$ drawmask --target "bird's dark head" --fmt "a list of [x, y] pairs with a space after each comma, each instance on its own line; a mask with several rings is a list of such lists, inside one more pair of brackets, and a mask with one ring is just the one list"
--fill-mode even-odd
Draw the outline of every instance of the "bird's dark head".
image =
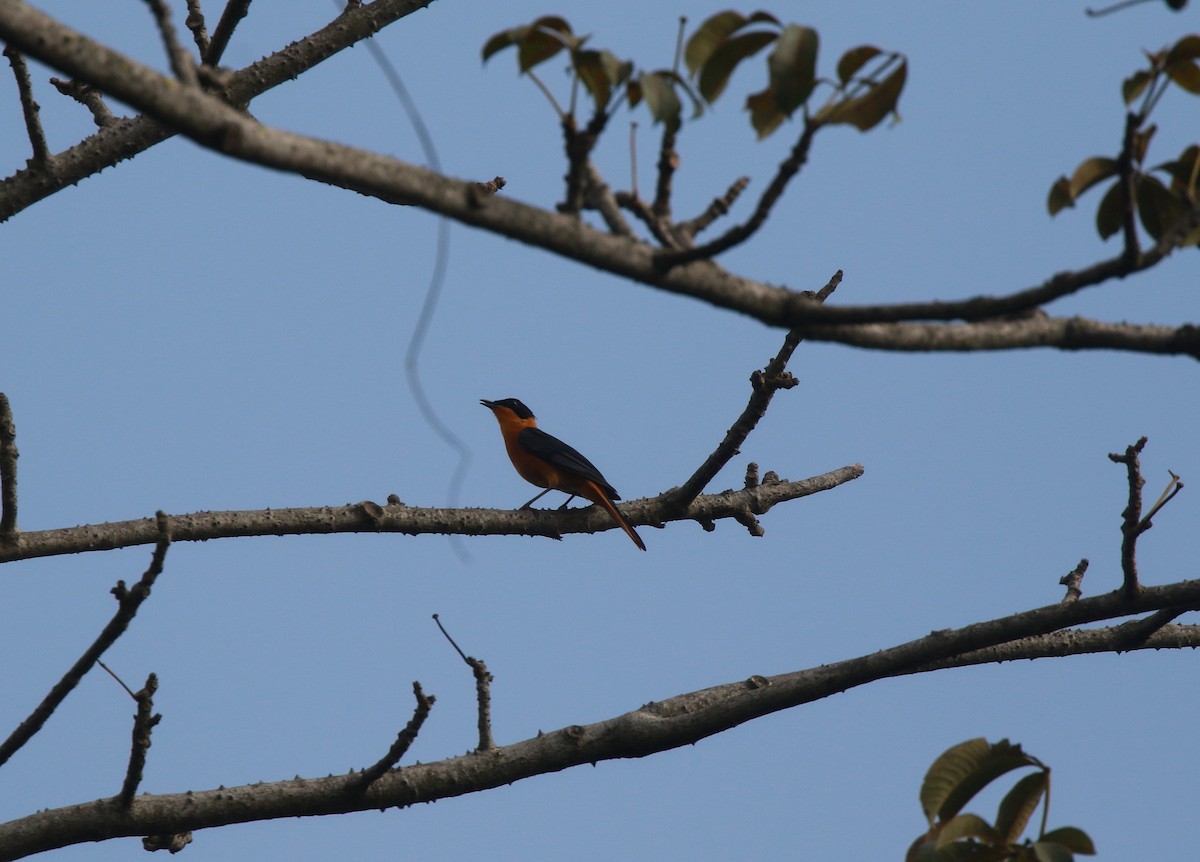
[[487, 407], [495, 412], [501, 409], [506, 409], [511, 411], [519, 419], [523, 420], [534, 419], [534, 415], [530, 409], [519, 400], [514, 398], [506, 398], [495, 401], [490, 401], [483, 398], [480, 402], [483, 406]]

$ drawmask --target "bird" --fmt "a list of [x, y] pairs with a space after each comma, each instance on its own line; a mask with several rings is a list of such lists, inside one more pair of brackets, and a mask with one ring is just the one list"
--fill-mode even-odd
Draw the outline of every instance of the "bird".
[[509, 457], [518, 474], [533, 485], [545, 489], [520, 508], [526, 509], [551, 490], [558, 490], [570, 495], [563, 508], [576, 496], [584, 497], [604, 508], [640, 550], [646, 551], [645, 543], [612, 503], [621, 497], [594, 465], [574, 448], [537, 427], [536, 418], [530, 409], [518, 399], [506, 398], [495, 401], [481, 399], [480, 403], [491, 410], [498, 421]]

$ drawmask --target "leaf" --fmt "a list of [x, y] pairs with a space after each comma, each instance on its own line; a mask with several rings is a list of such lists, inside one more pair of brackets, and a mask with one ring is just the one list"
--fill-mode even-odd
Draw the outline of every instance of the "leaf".
[[1177, 85], [1194, 94], [1200, 94], [1200, 69], [1196, 62], [1200, 57], [1200, 35], [1190, 34], [1182, 38], [1168, 50], [1164, 63], [1164, 70]]
[[997, 841], [996, 831], [982, 818], [977, 815], [967, 813], [957, 815], [945, 823], [940, 830], [937, 840], [937, 848], [940, 849], [958, 840], [969, 838], [977, 838], [990, 845], [995, 845]]
[[1013, 844], [1020, 838], [1043, 796], [1045, 792], [1048, 778], [1047, 771], [1039, 770], [1020, 779], [1003, 798], [998, 809], [995, 827], [1002, 844]]
[[872, 59], [882, 53], [879, 48], [869, 45], [861, 45], [846, 51], [839, 60], [837, 66], [837, 73], [839, 80], [843, 86], [850, 82], [856, 72]]
[[751, 95], [747, 100], [746, 107], [750, 112], [752, 126], [756, 130], [758, 139], [762, 140], [773, 132], [787, 119], [787, 115], [779, 109], [773, 93], [769, 88]]
[[1120, 182], [1114, 182], [1102, 199], [1097, 211], [1096, 218], [1097, 230], [1102, 239], [1106, 240], [1122, 230], [1123, 222], [1123, 203]]
[[1122, 95], [1124, 102], [1127, 106], [1137, 99], [1153, 79], [1154, 76], [1150, 70], [1140, 70], [1124, 80], [1122, 84]]
[[1069, 193], [1074, 201], [1084, 192], [1096, 184], [1108, 178], [1116, 175], [1118, 171], [1118, 164], [1115, 159], [1097, 156], [1088, 158], [1077, 167], [1070, 181]]
[[1006, 739], [992, 745], [982, 738], [976, 738], [953, 746], [937, 758], [926, 774], [920, 792], [920, 800], [925, 814], [931, 826], [937, 819], [947, 820], [956, 815], [980, 790], [997, 777], [1022, 766], [1037, 766], [1037, 761], [1024, 754], [1019, 745], [1012, 745]]
[[697, 70], [707, 62], [717, 48], [733, 33], [746, 24], [747, 20], [742, 14], [732, 10], [727, 10], [715, 14], [704, 21], [688, 40], [685, 48], [684, 59], [690, 75], [695, 76]]
[[906, 80], [907, 70], [907, 60], [901, 57], [899, 66], [880, 82], [866, 82], [869, 88], [867, 92], [860, 96], [842, 100], [817, 116], [824, 122], [832, 124], [846, 123], [853, 125], [861, 131], [868, 131], [880, 122], [890, 113], [894, 113]]
[[575, 47], [582, 42], [573, 38], [571, 27], [565, 20], [557, 16], [544, 16], [531, 23], [518, 42], [518, 65], [521, 72], [525, 72], [553, 57], [567, 47]]
[[1200, 180], [1200, 146], [1192, 144], [1180, 154], [1179, 159], [1158, 165], [1153, 169], [1167, 172], [1172, 177], [1171, 190], [1185, 197], [1195, 198]]
[[816, 67], [819, 39], [817, 32], [810, 28], [789, 23], [779, 35], [774, 49], [768, 57], [768, 66], [774, 100], [779, 110], [789, 116], [806, 101], [815, 86], [816, 78]]
[[1056, 843], [1036, 842], [1029, 848], [1031, 857], [1038, 862], [1073, 862], [1073, 854], [1061, 845]]
[[1143, 226], [1153, 239], [1159, 240], [1180, 222], [1188, 212], [1188, 205], [1153, 175], [1144, 174], [1139, 177], [1136, 194], [1138, 215]]
[[735, 67], [743, 60], [757, 53], [777, 38], [777, 34], [767, 31], [752, 31], [725, 41], [712, 55], [701, 70], [698, 83], [701, 96], [710, 103], [716, 100], [724, 90]]
[[486, 62], [492, 56], [505, 48], [515, 45], [523, 35], [527, 29], [526, 27], [518, 27], [499, 32], [490, 37], [482, 49], [482, 61]]
[[1052, 185], [1048, 194], [1047, 207], [1050, 215], [1054, 216], [1063, 209], [1074, 206], [1075, 201], [1070, 191], [1070, 180], [1065, 176], [1060, 176]]
[[613, 87], [618, 86], [627, 79], [632, 69], [632, 63], [622, 63], [617, 57], [607, 50], [583, 50], [572, 52], [572, 61], [576, 74], [594, 100], [598, 110], [603, 110], [609, 103]]
[[1062, 827], [1045, 833], [1040, 840], [1040, 843], [1052, 843], [1061, 845], [1074, 853], [1086, 855], [1095, 855], [1096, 851], [1093, 842], [1086, 833], [1076, 827]]
[[[662, 122], [670, 128], [679, 129], [682, 107], [668, 73], [661, 72], [645, 73], [639, 76], [640, 91], [655, 122]], [[631, 98], [631, 106], [636, 101]]]

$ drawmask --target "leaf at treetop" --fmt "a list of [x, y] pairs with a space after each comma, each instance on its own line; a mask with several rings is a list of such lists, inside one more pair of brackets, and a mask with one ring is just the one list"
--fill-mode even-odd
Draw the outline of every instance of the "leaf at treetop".
[[861, 131], [868, 131], [880, 122], [890, 113], [894, 113], [906, 80], [907, 64], [905, 59], [901, 58], [898, 67], [894, 70], [882, 81], [868, 83], [868, 91], [860, 96], [842, 100], [818, 115], [818, 119], [826, 123], [835, 124], [844, 123], [853, 125]]
[[1040, 770], [1023, 777], [1014, 785], [1001, 801], [998, 810], [995, 827], [1000, 843], [1008, 845], [1017, 842], [1035, 811], [1045, 792], [1047, 784], [1047, 772]]
[[1065, 176], [1060, 176], [1051, 187], [1048, 195], [1047, 204], [1049, 214], [1053, 216], [1063, 209], [1074, 206], [1075, 202], [1070, 191], [1070, 180]]
[[706, 63], [716, 49], [734, 32], [744, 26], [746, 19], [742, 14], [733, 10], [726, 10], [715, 14], [704, 21], [688, 40], [684, 52], [684, 59], [690, 75], [694, 76], [699, 68]]
[[1118, 168], [1117, 161], [1111, 158], [1100, 156], [1088, 158], [1077, 167], [1071, 179], [1069, 192], [1073, 200], [1078, 198], [1081, 194], [1099, 182], [1117, 174]]
[[1142, 224], [1148, 233], [1156, 240], [1160, 239], [1184, 218], [1188, 210], [1187, 204], [1153, 175], [1144, 174], [1139, 177], [1136, 196], [1138, 214]]
[[572, 52], [572, 62], [577, 75], [594, 100], [598, 110], [603, 110], [608, 104], [611, 98], [612, 88], [621, 84], [631, 72], [632, 64], [623, 63], [607, 50], [584, 50]]
[[567, 47], [578, 47], [583, 41], [574, 38], [569, 24], [562, 18], [555, 16], [545, 16], [533, 22], [518, 41], [518, 60], [519, 70], [523, 73], [551, 58]]
[[639, 78], [641, 95], [645, 100], [655, 122], [662, 122], [670, 129], [678, 129], [681, 122], [681, 113], [682, 107], [671, 80], [667, 75], [661, 72], [643, 73]]
[[984, 738], [976, 738], [953, 746], [937, 758], [926, 773], [920, 792], [920, 799], [923, 810], [931, 826], [937, 819], [946, 820], [956, 815], [980, 790], [997, 777], [1019, 767], [1037, 765], [1037, 761], [1025, 754], [1019, 745], [1012, 745], [1006, 739], [991, 745]]
[[761, 140], [773, 133], [787, 118], [786, 114], [779, 109], [773, 92], [769, 88], [747, 97], [746, 108], [751, 113], [751, 123], [757, 134], [757, 138]]
[[995, 830], [982, 818], [974, 814], [966, 813], [957, 815], [945, 823], [939, 831], [937, 842], [938, 850], [956, 841], [969, 838], [980, 839], [983, 843], [994, 845], [998, 842]]
[[1076, 827], [1062, 827], [1045, 833], [1039, 840], [1044, 843], [1053, 843], [1061, 845], [1074, 853], [1086, 855], [1095, 855], [1096, 851], [1093, 842], [1086, 833]]
[[498, 32], [489, 38], [482, 50], [482, 59], [484, 63], [497, 52], [517, 43], [528, 28], [524, 27], [517, 27]]
[[1123, 204], [1120, 181], [1113, 183], [1103, 197], [1097, 210], [1096, 219], [1097, 230], [1102, 239], [1106, 240], [1122, 230], [1123, 222]]
[[759, 30], [745, 33], [727, 40], [715, 51], [701, 69], [698, 84], [701, 96], [711, 104], [723, 92], [734, 69], [743, 60], [754, 55], [777, 38], [777, 33]]
[[1180, 155], [1178, 159], [1155, 166], [1154, 170], [1161, 170], [1166, 172], [1172, 177], [1171, 190], [1180, 195], [1195, 198], [1200, 187], [1200, 146], [1193, 144], [1186, 148]]
[[1073, 862], [1073, 856], [1069, 850], [1058, 844], [1042, 842], [1036, 842], [1028, 848], [1028, 856], [1022, 856], [1021, 859], [1030, 858], [1038, 862]]
[[771, 87], [776, 105], [784, 113], [789, 116], [806, 101], [815, 86], [816, 76], [816, 66], [819, 43], [818, 31], [790, 23], [781, 32], [774, 48], [768, 58]]
[[1176, 60], [1185, 59], [1200, 59], [1200, 35], [1190, 34], [1183, 37], [1170, 48], [1166, 56], [1166, 63], [1170, 63]]
[[1167, 52], [1164, 69], [1174, 83], [1193, 94], [1200, 94], [1200, 68], [1196, 62], [1200, 55], [1200, 36], [1190, 35], [1182, 38]]
[[1127, 106], [1133, 102], [1142, 93], [1153, 78], [1153, 74], [1149, 71], [1144, 69], [1136, 72], [1132, 75], [1124, 80], [1122, 84], [1122, 95], [1124, 102]]
[[872, 59], [883, 52], [878, 48], [870, 45], [861, 45], [846, 51], [839, 60], [837, 66], [837, 73], [839, 81], [844, 85], [848, 83], [859, 69]]

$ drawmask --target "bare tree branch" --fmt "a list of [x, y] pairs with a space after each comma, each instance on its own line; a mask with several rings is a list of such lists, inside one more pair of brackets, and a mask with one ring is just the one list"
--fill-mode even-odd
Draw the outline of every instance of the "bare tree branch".
[[435, 613], [432, 617], [443, 635], [467, 665], [471, 668], [476, 682], [477, 723], [479, 739], [476, 751], [486, 751], [494, 748], [495, 744], [491, 729], [490, 710], [491, 701], [490, 684], [494, 679], [488, 670], [484, 661], [466, 655], [441, 623], [439, 615]]
[[0, 545], [16, 543], [18, 528], [17, 462], [19, 454], [15, 441], [16, 431], [9, 401], [5, 393], [0, 393]]
[[1128, 505], [1122, 513], [1122, 525], [1121, 566], [1124, 577], [1123, 589], [1127, 596], [1132, 597], [1141, 589], [1138, 580], [1136, 560], [1136, 540], [1144, 530], [1141, 520], [1141, 492], [1144, 482], [1140, 469], [1139, 455], [1147, 442], [1147, 438], [1143, 436], [1134, 444], [1128, 447], [1124, 454], [1110, 453], [1108, 458], [1116, 463], [1126, 464], [1129, 490]]
[[153, 696], [159, 687], [156, 674], [150, 673], [144, 687], [132, 695], [138, 704], [132, 731], [131, 749], [129, 762], [124, 782], [118, 798], [122, 807], [128, 809], [132, 803], [138, 786], [141, 782], [148, 750], [151, 745], [151, 731], [161, 720], [162, 716], [153, 712]]
[[780, 165], [775, 176], [765, 190], [749, 220], [730, 229], [724, 234], [706, 244], [681, 251], [668, 251], [659, 253], [657, 260], [661, 266], [670, 267], [689, 262], [713, 257], [743, 242], [754, 234], [765, 222], [774, 206], [782, 196], [791, 179], [798, 173], [806, 162], [813, 139], [821, 124], [806, 117], [801, 134], [789, 155]]
[[[219, 63], [237, 25], [248, 13], [251, 0], [228, 0], [224, 10], [213, 33], [208, 49], [204, 55], [204, 61], [209, 65], [215, 66]], [[348, 7], [347, 11], [357, 11], [357, 4], [349, 4], [356, 7], [352, 10]], [[422, 3], [421, 9], [428, 3]]]
[[[55, 169], [52, 173], [36, 168], [23, 170], [0, 182], [0, 222], [38, 201], [79, 182], [87, 177], [133, 156], [173, 136], [175, 132], [149, 117], [143, 116], [96, 123], [106, 128], [76, 145], [54, 156]], [[348, 10], [324, 28], [233, 74], [223, 91], [232, 104], [244, 106], [263, 92], [291, 80], [337, 53], [373, 35], [384, 27], [428, 5], [431, 0], [377, 0], [367, 6]], [[227, 39], [249, 5], [249, 0], [230, 0], [213, 37], [207, 62], [214, 66], [224, 48], [222, 38]], [[9, 10], [0, 8], [0, 21], [6, 20]], [[85, 102], [95, 115], [96, 111], [90, 102]]]
[[76, 33], [17, 0], [0, 0], [0, 35], [39, 59], [105, 90], [172, 125], [196, 141], [228, 155], [367, 194], [389, 202], [417, 205], [510, 238], [527, 242], [606, 271], [750, 315], [772, 326], [804, 327], [804, 337], [897, 350], [971, 350], [1045, 346], [1073, 349], [1100, 348], [1200, 356], [1200, 329], [1187, 324], [1176, 329], [1099, 323], [1082, 319], [1038, 319], [1036, 315], [969, 328], [922, 325], [889, 329], [860, 327], [832, 330], [817, 325], [925, 320], [975, 320], [1013, 314], [1095, 284], [1155, 265], [1171, 251], [1171, 239], [1140, 255], [1132, 269], [1123, 256], [1073, 272], [1059, 273], [1041, 286], [1002, 297], [976, 297], [968, 300], [858, 307], [821, 305], [802, 293], [734, 276], [710, 261], [698, 261], [661, 269], [659, 253], [647, 244], [595, 230], [575, 219], [502, 198], [480, 201], [473, 184], [451, 179], [377, 154], [264, 127], [218, 99], [195, 89], [181, 88], [163, 76]]
[[[763, 370], [754, 372], [750, 379], [752, 391], [748, 404], [716, 449], [682, 486], [676, 490], [674, 500], [676, 505], [682, 508], [690, 504], [716, 475], [740, 450], [741, 446], [765, 414], [776, 391], [794, 387], [797, 381], [785, 368], [802, 339], [799, 329], [789, 331], [779, 352]], [[840, 269], [814, 298], [821, 303], [835, 291], [843, 275]]]
[[110, 111], [103, 99], [103, 95], [93, 87], [74, 81], [67, 81], [53, 76], [49, 81], [61, 93], [73, 99], [89, 109], [98, 128], [105, 128], [118, 122], [118, 118]]
[[143, 601], [149, 596], [151, 587], [162, 570], [167, 550], [172, 540], [169, 519], [160, 511], [156, 519], [157, 544], [150, 565], [137, 584], [127, 590], [124, 581], [119, 581], [112, 591], [119, 604], [117, 612], [92, 644], [35, 709], [0, 746], [0, 766], [4, 763], [38, 732], [65, 698], [77, 685], [108, 648], [124, 633]]
[[413, 691], [416, 702], [413, 715], [383, 758], [351, 779], [351, 789], [356, 795], [364, 793], [389, 770], [395, 766], [415, 741], [436, 700], [436, 696], [424, 693], [419, 681], [413, 681]]
[[[68, 845], [123, 836], [174, 833], [244, 822], [412, 805], [491, 789], [533, 776], [612, 759], [638, 758], [687, 745], [763, 716], [818, 700], [877, 680], [931, 670], [942, 666], [1035, 657], [1046, 653], [1049, 637], [1088, 645], [1077, 652], [1109, 652], [1125, 649], [1121, 628], [1060, 632], [1066, 628], [1160, 609], [1200, 609], [1200, 579], [1147, 589], [1130, 601], [1120, 591], [1067, 604], [1060, 603], [969, 626], [932, 632], [925, 637], [849, 660], [771, 677], [752, 675], [746, 679], [649, 703], [637, 710], [591, 725], [573, 725], [491, 750], [386, 772], [362, 795], [346, 794], [347, 776], [291, 780], [204, 791], [136, 797], [129, 811], [117, 812], [107, 799], [41, 812], [0, 825], [0, 862]], [[1167, 626], [1148, 640], [1145, 646], [1172, 641], [1189, 646], [1200, 645], [1197, 627]], [[1001, 658], [985, 658], [987, 650], [1017, 643]]]
[[165, 0], [144, 0], [154, 16], [170, 65], [175, 76], [184, 86], [198, 87], [198, 79], [195, 66], [191, 57], [178, 40]]
[[[524, 535], [560, 538], [566, 534], [601, 532], [619, 528], [600, 507], [560, 510], [522, 510], [410, 508], [397, 501], [384, 507], [370, 501], [339, 507], [287, 508], [250, 511], [211, 511], [170, 516], [172, 541], [204, 541], [219, 538], [370, 532], [407, 534]], [[668, 495], [622, 503], [620, 509], [625, 518], [633, 525], [660, 525], [669, 521], [694, 520], [702, 523], [737, 517], [747, 510], [759, 515], [782, 503], [831, 489], [861, 476], [864, 468], [855, 464], [800, 481], [765, 483], [755, 488], [700, 496], [683, 512], [670, 511]], [[0, 546], [0, 563], [39, 557], [116, 549], [155, 542], [157, 533], [152, 518], [40, 531], [22, 532], [15, 546]]]
[[8, 58], [17, 84], [19, 96], [27, 131], [32, 147], [32, 164], [43, 168], [50, 162], [51, 158], [44, 132], [39, 118], [40, 107], [33, 96], [32, 85], [28, 69], [20, 52], [11, 46], [6, 46], [3, 52], [4, 56]]

